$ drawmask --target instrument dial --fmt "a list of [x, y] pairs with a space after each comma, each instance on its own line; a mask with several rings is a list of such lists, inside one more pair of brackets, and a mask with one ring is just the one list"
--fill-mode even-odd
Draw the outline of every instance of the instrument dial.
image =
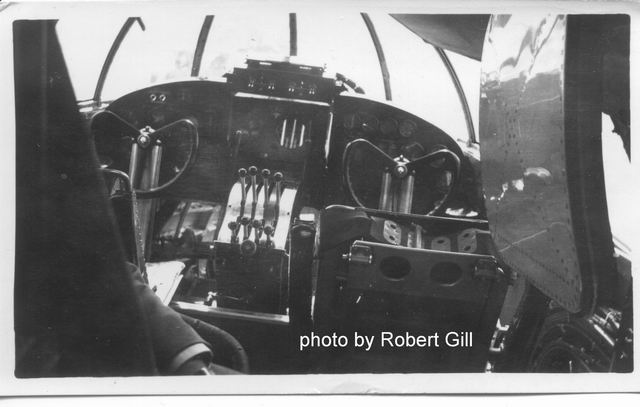
[[408, 120], [404, 120], [400, 123], [399, 130], [399, 131], [402, 137], [408, 138], [413, 136], [417, 130], [417, 126], [416, 123], [411, 120], [406, 119]]

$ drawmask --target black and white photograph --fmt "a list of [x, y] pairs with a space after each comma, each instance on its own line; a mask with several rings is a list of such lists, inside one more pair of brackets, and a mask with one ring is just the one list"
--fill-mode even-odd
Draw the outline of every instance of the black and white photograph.
[[510, 2], [393, 2], [67, 1], [0, 3], [2, 62], [2, 169], [6, 183], [3, 306], [3, 395], [66, 394], [500, 393], [638, 391], [634, 327], [633, 250], [637, 237], [638, 170], [632, 166], [631, 118], [639, 106], [632, 68], [636, 62], [638, 7], [633, 3]]

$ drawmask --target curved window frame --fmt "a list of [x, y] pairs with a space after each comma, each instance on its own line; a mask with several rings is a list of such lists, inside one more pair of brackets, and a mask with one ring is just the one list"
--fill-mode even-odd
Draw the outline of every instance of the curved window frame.
[[[102, 93], [113, 62], [117, 55], [121, 45], [127, 37], [135, 23], [144, 31], [146, 28], [142, 17], [129, 17], [125, 21], [115, 38], [103, 63], [91, 103], [96, 107], [102, 105]], [[440, 58], [449, 75], [458, 97], [466, 123], [468, 145], [477, 144], [478, 142], [466, 94], [455, 69], [445, 51], [441, 48], [425, 42], [425, 46], [432, 46]], [[367, 13], [360, 13], [364, 25], [369, 33], [376, 52], [381, 72], [381, 76], [386, 100], [393, 104], [389, 70], [387, 66], [383, 48], [376, 31], [375, 24]], [[204, 50], [209, 40], [212, 26], [215, 22], [215, 15], [209, 14], [204, 17], [194, 49], [191, 70], [191, 77], [198, 77], [200, 71]], [[296, 13], [289, 13], [289, 32], [290, 56], [295, 56], [297, 52], [297, 22]]]

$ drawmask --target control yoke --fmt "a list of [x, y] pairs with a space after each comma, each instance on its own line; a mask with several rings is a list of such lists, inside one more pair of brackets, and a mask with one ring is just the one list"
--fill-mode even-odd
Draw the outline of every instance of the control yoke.
[[402, 155], [393, 158], [366, 139], [358, 139], [351, 142], [346, 146], [343, 157], [343, 181], [353, 201], [360, 207], [367, 207], [358, 197], [353, 187], [353, 182], [350, 172], [351, 160], [356, 152], [365, 153], [368, 162], [382, 162], [384, 166], [381, 182], [381, 190], [377, 209], [405, 213], [412, 213], [414, 189], [416, 178], [422, 171], [437, 170], [446, 170], [451, 174], [451, 178], [447, 180], [448, 189], [443, 198], [434, 203], [434, 207], [429, 211], [429, 215], [437, 214], [444, 210], [458, 179], [460, 168], [460, 160], [456, 154], [444, 147], [411, 161]]
[[[140, 198], [150, 198], [155, 197], [177, 182], [195, 162], [199, 139], [197, 121], [192, 118], [183, 118], [156, 129], [146, 126], [144, 128], [138, 129], [115, 113], [108, 110], [104, 110], [93, 117], [91, 125], [94, 135], [104, 121], [111, 121], [110, 131], [102, 131], [103, 137], [112, 138], [111, 143], [116, 143], [124, 139], [130, 143], [131, 147], [128, 168], [115, 168], [119, 170], [127, 170], [132, 187]], [[187, 127], [189, 135], [189, 152], [185, 161], [177, 170], [174, 176], [168, 180], [160, 183], [160, 167], [163, 150], [163, 141], [180, 127]], [[107, 140], [96, 140], [96, 145], [109, 145]]]

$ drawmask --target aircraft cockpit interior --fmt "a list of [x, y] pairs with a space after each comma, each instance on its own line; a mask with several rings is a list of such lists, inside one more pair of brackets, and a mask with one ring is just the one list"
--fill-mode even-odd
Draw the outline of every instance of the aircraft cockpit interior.
[[[518, 118], [561, 112], [552, 102], [558, 89], [555, 66], [519, 65], [527, 57], [520, 55], [513, 72], [527, 72], [538, 79], [514, 86], [507, 74], [494, 78], [490, 64], [516, 51], [496, 51], [510, 22], [486, 14], [451, 16], [368, 13], [337, 14], [274, 13], [270, 18], [226, 16], [224, 12], [192, 15], [188, 9], [179, 15], [106, 16], [104, 21], [60, 20], [47, 27], [59, 39], [85, 133], [91, 142], [126, 261], [135, 264], [154, 293], [172, 310], [225, 332], [238, 346], [214, 349], [214, 361], [244, 374], [350, 373], [401, 373], [600, 370], [607, 363], [620, 371], [627, 369], [631, 349], [618, 343], [617, 334], [629, 328], [622, 314], [628, 303], [596, 303], [595, 296], [582, 298], [579, 287], [592, 287], [591, 280], [567, 270], [561, 294], [532, 262], [530, 276], [520, 271], [522, 262], [513, 253], [521, 242], [498, 227], [515, 225], [529, 237], [537, 230], [507, 209], [548, 196], [541, 192], [555, 164], [534, 165], [511, 129]], [[549, 327], [539, 330], [557, 306], [586, 317], [605, 334], [584, 333], [585, 319], [579, 321], [580, 339], [564, 337]], [[547, 51], [549, 61], [565, 57], [551, 45], [573, 27], [571, 19], [551, 17], [530, 32], [548, 40], [516, 38]], [[485, 182], [496, 175], [483, 166], [494, 164], [515, 175], [495, 197]], [[87, 31], [87, 40], [96, 42], [89, 50], [75, 35], [79, 23], [111, 27]], [[625, 295], [630, 286], [630, 270], [618, 263], [618, 292]], [[492, 153], [479, 148], [495, 145], [495, 134], [510, 134]], [[571, 340], [591, 343], [592, 352], [576, 352]], [[375, 345], [354, 347], [357, 337], [376, 337]], [[566, 246], [563, 232], [553, 229], [558, 246]], [[532, 111], [529, 96], [548, 110]], [[595, 317], [605, 305], [610, 312], [601, 322]], [[551, 127], [565, 116], [548, 116]], [[524, 189], [525, 198], [511, 198]]]

